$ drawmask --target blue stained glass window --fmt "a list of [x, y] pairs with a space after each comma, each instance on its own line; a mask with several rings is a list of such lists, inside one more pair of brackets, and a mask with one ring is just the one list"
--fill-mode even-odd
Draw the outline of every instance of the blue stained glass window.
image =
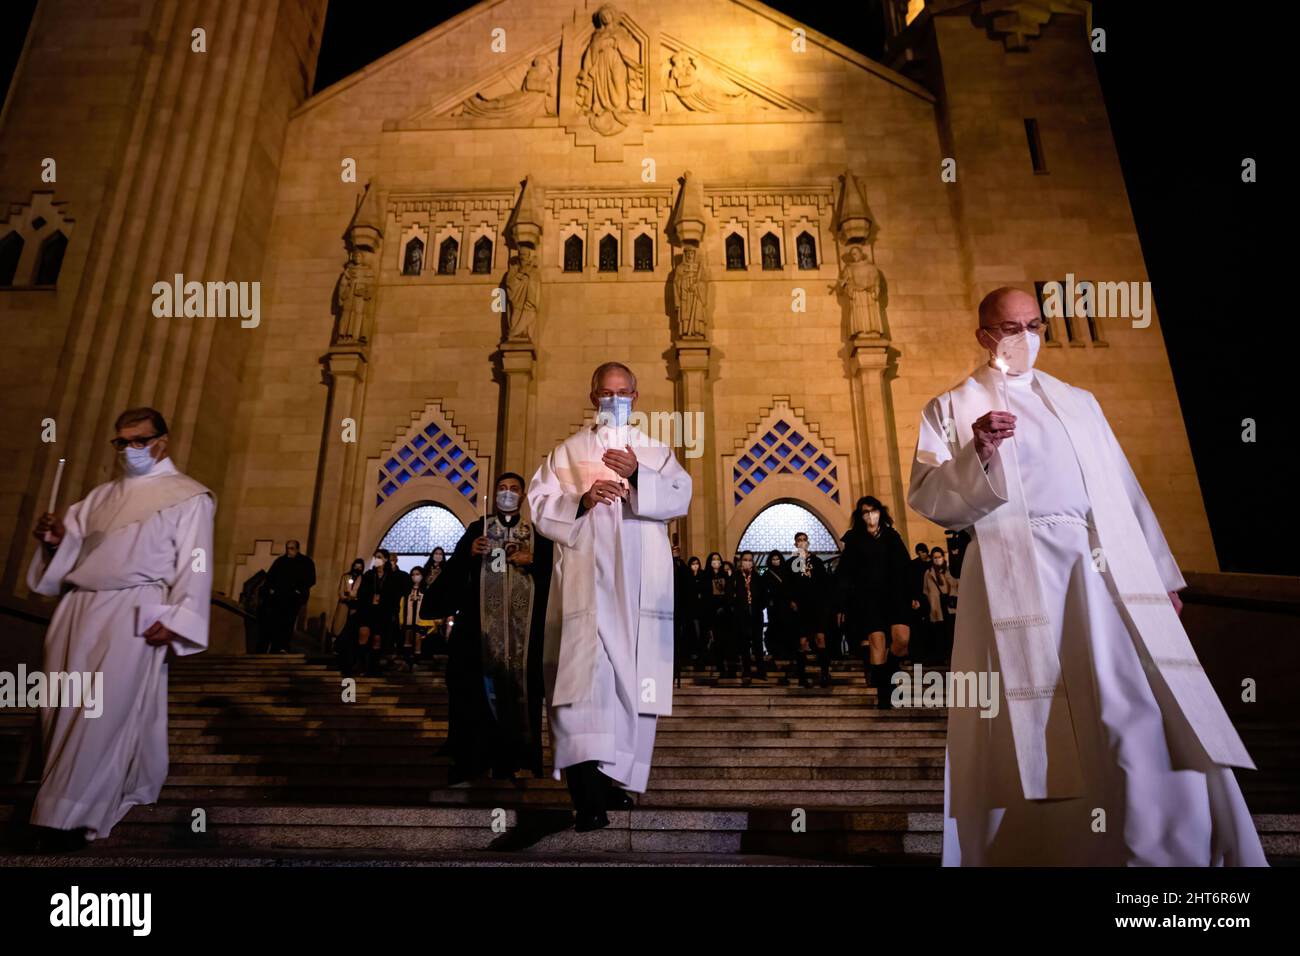
[[410, 467], [410, 469], [415, 475], [421, 473], [426, 466], [426, 463], [421, 459], [417, 459]]
[[457, 461], [464, 455], [463, 451], [457, 446], [452, 449], [448, 454], [452, 461]]
[[783, 443], [776, 451], [776, 454], [783, 458], [787, 457], [791, 452], [791, 448], [787, 445]]
[[768, 474], [760, 468], [753, 471], [753, 479], [757, 482], [761, 482]]
[[747, 470], [753, 466], [753, 460], [747, 456], [743, 456], [738, 460], [738, 465], [742, 468]]
[[417, 434], [411, 443], [411, 447], [417, 450], [422, 449], [428, 442], [422, 434]]
[[805, 464], [805, 460], [797, 455], [790, 459], [790, 464], [796, 469], [802, 469]]
[[396, 458], [391, 458], [386, 464], [385, 466], [389, 473], [394, 473], [398, 470], [399, 464]]
[[824, 493], [828, 493], [832, 490], [833, 486], [829, 481], [824, 479], [816, 486]]
[[780, 463], [779, 459], [774, 456], [770, 455], [763, 461], [769, 469], [776, 469]]
[[796, 431], [791, 434], [788, 439], [796, 449], [803, 440], [805, 439]]
[[819, 469], [825, 470], [830, 464], [830, 459], [823, 455], [817, 459], [816, 464]]
[[790, 426], [783, 420], [777, 422], [773, 429], [779, 434], [784, 435], [789, 430]]
[[764, 435], [762, 440], [764, 444], [770, 447], [777, 441], [776, 436], [770, 433]]
[[404, 447], [398, 452], [398, 457], [405, 463], [413, 454], [412, 450], [408, 447]]
[[393, 482], [389, 481], [383, 486], [382, 490], [385, 495], [392, 495], [397, 490], [397, 486]]
[[451, 443], [451, 438], [445, 434], [441, 434], [436, 443], [439, 448], [445, 449], [447, 445]]

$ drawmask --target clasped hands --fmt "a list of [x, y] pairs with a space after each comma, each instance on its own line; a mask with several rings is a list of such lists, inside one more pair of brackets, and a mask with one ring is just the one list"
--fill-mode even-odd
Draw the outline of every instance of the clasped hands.
[[[582, 503], [585, 509], [593, 509], [597, 503], [611, 504], [616, 500], [625, 500], [631, 492], [625, 483], [608, 479], [597, 479], [582, 497]], [[608, 449], [602, 457], [602, 463], [622, 478], [629, 479], [637, 471], [638, 461], [630, 445], [625, 445], [624, 450]]]

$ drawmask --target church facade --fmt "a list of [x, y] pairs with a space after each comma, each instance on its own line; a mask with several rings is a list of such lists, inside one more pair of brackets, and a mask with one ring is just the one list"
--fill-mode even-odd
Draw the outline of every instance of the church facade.
[[[468, 524], [502, 469], [531, 475], [550, 448], [590, 420], [589, 375], [604, 360], [630, 365], [655, 436], [673, 440], [694, 482], [692, 509], [675, 529], [684, 554], [732, 553], [767, 508], [794, 503], [837, 537], [863, 493], [888, 503], [906, 539], [942, 543], [942, 532], [906, 509], [905, 490], [922, 405], [980, 362], [973, 307], [992, 287], [1074, 280], [1144, 282], [1147, 277], [1091, 57], [1087, 2], [891, 3], [890, 69], [752, 0], [487, 0], [316, 95], [307, 97], [324, 2], [187, 4], [138, 2], [137, 54], [100, 96], [114, 101], [85, 160], [95, 177], [78, 179], [73, 130], [43, 130], [31, 70], [71, 53], [41, 46], [40, 16], [3, 119], [3, 136], [33, 143], [0, 156], [10, 216], [0, 235], [63, 216], [67, 250], [56, 286], [18, 282], [32, 252], [0, 295], [0, 310], [22, 323], [21, 346], [0, 360], [38, 380], [2, 433], [10, 458], [0, 516], [16, 535], [5, 556], [5, 589], [19, 599], [33, 516], [43, 510], [55, 458], [69, 458], [64, 503], [108, 476], [107, 422], [126, 404], [155, 404], [172, 422], [176, 463], [218, 493], [216, 589], [232, 594], [290, 538], [300, 538], [319, 566], [313, 611], [333, 605], [332, 584], [356, 555], [368, 556], [413, 509], [434, 505]], [[1098, 395], [1184, 568], [1218, 569], [1158, 321], [1077, 315], [1054, 319], [1038, 365]], [[257, 282], [257, 320], [183, 313], [184, 282], [172, 317], [154, 315], [155, 281]], [[52, 136], [70, 152], [54, 185], [37, 179]], [[186, 50], [194, 7], [210, 9], [206, 54]], [[186, 142], [151, 147], [148, 131], [165, 113]], [[58, 442], [39, 441], [46, 417], [60, 426]]]

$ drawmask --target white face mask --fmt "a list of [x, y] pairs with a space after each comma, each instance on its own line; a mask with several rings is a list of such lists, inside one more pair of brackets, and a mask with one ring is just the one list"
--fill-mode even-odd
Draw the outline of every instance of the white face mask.
[[518, 509], [520, 502], [520, 494], [511, 490], [501, 490], [496, 493], [495, 503], [498, 509], [504, 512], [513, 512]]
[[1014, 335], [1005, 336], [999, 340], [994, 354], [1005, 362], [1008, 374], [1024, 374], [1034, 366], [1042, 342], [1038, 334], [1026, 331]]
[[128, 446], [118, 454], [124, 471], [128, 476], [137, 477], [146, 475], [156, 463], [149, 448], [138, 449]]
[[384, 564], [383, 559], [378, 557], [373, 557], [371, 563], [371, 568], [379, 568]]

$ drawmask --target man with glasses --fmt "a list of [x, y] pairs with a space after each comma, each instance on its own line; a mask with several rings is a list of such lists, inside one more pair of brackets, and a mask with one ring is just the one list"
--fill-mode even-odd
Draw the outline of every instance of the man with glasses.
[[43, 669], [46, 675], [102, 674], [103, 698], [98, 716], [85, 706], [49, 706], [41, 712], [46, 765], [31, 817], [47, 849], [76, 849], [89, 840], [106, 837], [133, 805], [155, 803], [167, 775], [167, 654], [188, 655], [207, 649], [215, 498], [205, 486], [180, 473], [167, 455], [167, 426], [161, 414], [149, 407], [123, 411], [115, 424], [120, 477], [98, 486], [60, 516], [43, 513], [33, 532], [40, 544], [29, 568], [28, 585], [35, 593], [61, 597], [45, 636]]
[[556, 780], [567, 767], [567, 780], [577, 813], [576, 830], [586, 831], [609, 825], [606, 809], [626, 809], [632, 802], [626, 791], [646, 791], [658, 715], [671, 713], [674, 648], [673, 568], [667, 522], [688, 512], [692, 482], [668, 446], [649, 438], [629, 422], [638, 396], [635, 377], [625, 365], [611, 361], [595, 369], [589, 397], [598, 414], [594, 423], [579, 430], [550, 453], [531, 481], [527, 495], [535, 527], [556, 544], [546, 622], [544, 662]]
[[1259, 839], [1230, 766], [1254, 767], [1199, 663], [1180, 621], [1182, 577], [1148, 502], [1095, 397], [1034, 368], [1042, 319], [1036, 298], [1020, 289], [1000, 288], [981, 301], [976, 339], [989, 358], [957, 387], [933, 400], [924, 409], [910, 483], [910, 507], [946, 529], [972, 529], [950, 669], [957, 676], [984, 677], [994, 706], [951, 700], [945, 768], [944, 865], [1266, 865]]

